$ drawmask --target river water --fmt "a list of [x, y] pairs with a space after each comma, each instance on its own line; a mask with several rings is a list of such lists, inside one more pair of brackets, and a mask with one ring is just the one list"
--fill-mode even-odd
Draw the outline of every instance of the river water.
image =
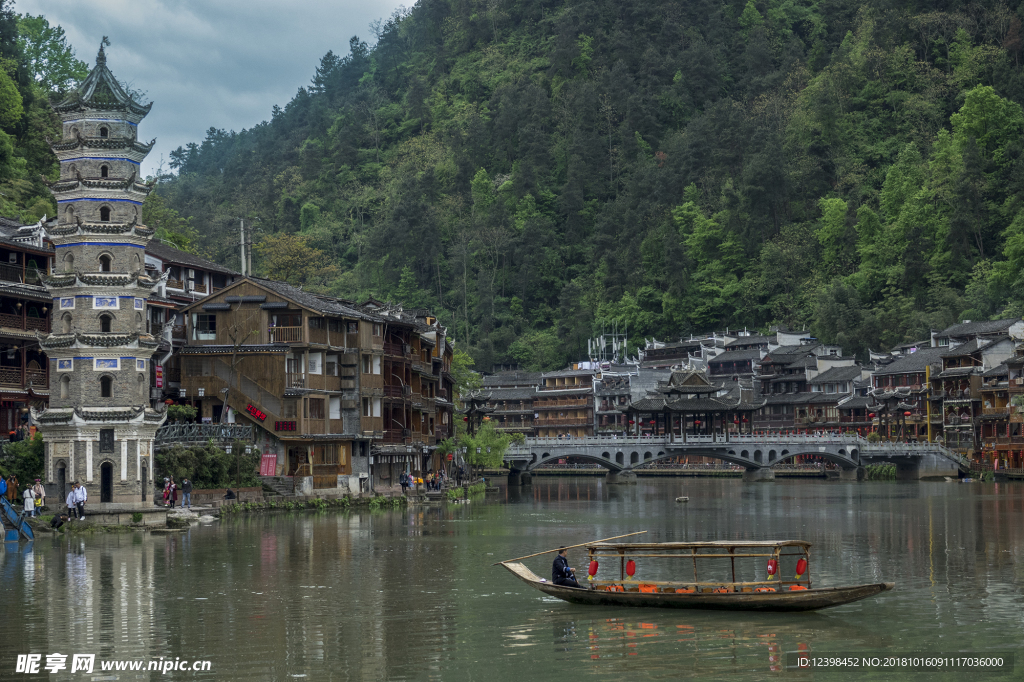
[[[14, 672], [20, 654], [96, 654], [94, 674], [61, 672], [50, 679], [97, 680], [437, 680], [714, 679], [759, 680], [775, 676], [805, 679], [849, 679], [845, 676], [785, 670], [784, 654], [948, 653], [1014, 653], [1019, 660], [1014, 678], [1024, 675], [1024, 484], [892, 483], [778, 479], [772, 483], [744, 483], [735, 479], [643, 479], [635, 486], [606, 486], [601, 478], [535, 478], [532, 487], [506, 489], [471, 503], [370, 513], [299, 512], [228, 519], [175, 535], [132, 534], [42, 538], [20, 552], [0, 551], [0, 680], [34, 679]], [[868, 600], [815, 613], [753, 614], [576, 606], [545, 597], [490, 563], [540, 550], [645, 529], [644, 541], [800, 538], [812, 542], [812, 576], [818, 586], [896, 581], [896, 590]], [[209, 659], [209, 672], [99, 672], [100, 660], [153, 660]], [[552, 554], [525, 562], [539, 574], [549, 576]], [[860, 672], [856, 679], [904, 679], [907, 674]], [[578, 550], [569, 560], [585, 574], [585, 555]], [[930, 679], [963, 679], [963, 673], [926, 676]], [[689, 504], [676, 504], [677, 495], [688, 495]]]

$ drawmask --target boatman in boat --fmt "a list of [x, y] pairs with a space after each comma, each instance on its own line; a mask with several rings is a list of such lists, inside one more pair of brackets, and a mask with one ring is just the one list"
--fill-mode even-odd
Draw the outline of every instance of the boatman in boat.
[[559, 550], [552, 567], [552, 582], [557, 585], [581, 588], [574, 575], [575, 569], [570, 567], [566, 556], [567, 550], [563, 545]]

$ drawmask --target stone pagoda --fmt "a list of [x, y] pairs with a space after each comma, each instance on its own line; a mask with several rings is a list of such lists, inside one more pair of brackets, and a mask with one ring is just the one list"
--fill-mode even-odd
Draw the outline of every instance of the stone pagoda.
[[66, 99], [52, 107], [62, 120], [63, 137], [60, 142], [49, 141], [60, 163], [60, 179], [49, 186], [58, 204], [58, 221], [46, 231], [55, 248], [54, 272], [43, 279], [53, 299], [52, 333], [39, 340], [50, 361], [51, 393], [49, 408], [36, 417], [44, 439], [46, 476], [58, 495], [66, 495], [73, 480], [86, 484], [90, 509], [113, 511], [141, 506], [152, 490], [154, 436], [165, 415], [150, 406], [150, 361], [158, 341], [147, 332], [147, 302], [158, 281], [145, 273], [145, 248], [154, 231], [140, 224], [142, 204], [153, 185], [139, 180], [140, 164], [155, 143], [139, 143], [136, 128], [152, 107], [136, 102], [109, 72], [101, 45], [94, 69]]

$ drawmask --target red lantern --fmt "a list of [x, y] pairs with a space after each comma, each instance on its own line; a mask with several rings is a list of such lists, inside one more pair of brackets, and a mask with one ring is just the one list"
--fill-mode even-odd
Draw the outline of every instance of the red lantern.
[[651, 419], [649, 423], [653, 425], [654, 423], [655, 425], [655, 420], [653, 419]]
[[696, 425], [700, 425], [701, 423], [701, 421], [699, 420], [694, 420], [694, 424]]
[[908, 417], [912, 415], [911, 411], [905, 411], [903, 415]]
[[778, 560], [772, 557], [767, 563], [767, 573], [770, 579], [775, 576], [778, 570]]
[[742, 420], [744, 423], [748, 422], [748, 420], [745, 416]]
[[463, 417], [464, 422], [468, 422], [468, 416], [464, 416], [464, 419]]
[[870, 413], [868, 416], [873, 419], [874, 418], [876, 417], [876, 414], [874, 413]]
[[597, 573], [599, 565], [598, 561], [590, 561], [588, 572], [589, 576], [593, 576]]
[[796, 567], [796, 579], [799, 580], [806, 571], [807, 567], [807, 562], [805, 558], [802, 558], [798, 560]]
[[635, 561], [629, 560], [626, 564], [626, 573], [631, 579], [635, 575], [636, 569]]

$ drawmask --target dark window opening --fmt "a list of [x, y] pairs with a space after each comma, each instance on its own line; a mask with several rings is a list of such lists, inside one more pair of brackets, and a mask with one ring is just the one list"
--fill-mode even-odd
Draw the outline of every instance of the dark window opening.
[[108, 136], [108, 128], [102, 126], [99, 130], [100, 137], [103, 138], [107, 138]]
[[100, 332], [107, 333], [111, 332], [112, 317], [108, 315], [102, 315], [100, 318]]
[[[114, 453], [114, 429], [100, 429], [100, 453]], [[110, 377], [103, 377], [106, 379], [110, 380]]]
[[[112, 377], [107, 376], [100, 379], [101, 387], [101, 397], [106, 398], [112, 397]], [[111, 429], [110, 434], [114, 433]], [[101, 435], [102, 437], [102, 430]]]
[[106, 165], [102, 165], [100, 169], [100, 174], [102, 178], [107, 178], [109, 173], [109, 169]]
[[101, 272], [111, 272], [111, 257], [105, 254], [100, 256], [99, 260], [100, 268]]
[[110, 214], [111, 212], [109, 207], [104, 206], [100, 208], [100, 218], [102, 222], [106, 222], [110, 221]]

